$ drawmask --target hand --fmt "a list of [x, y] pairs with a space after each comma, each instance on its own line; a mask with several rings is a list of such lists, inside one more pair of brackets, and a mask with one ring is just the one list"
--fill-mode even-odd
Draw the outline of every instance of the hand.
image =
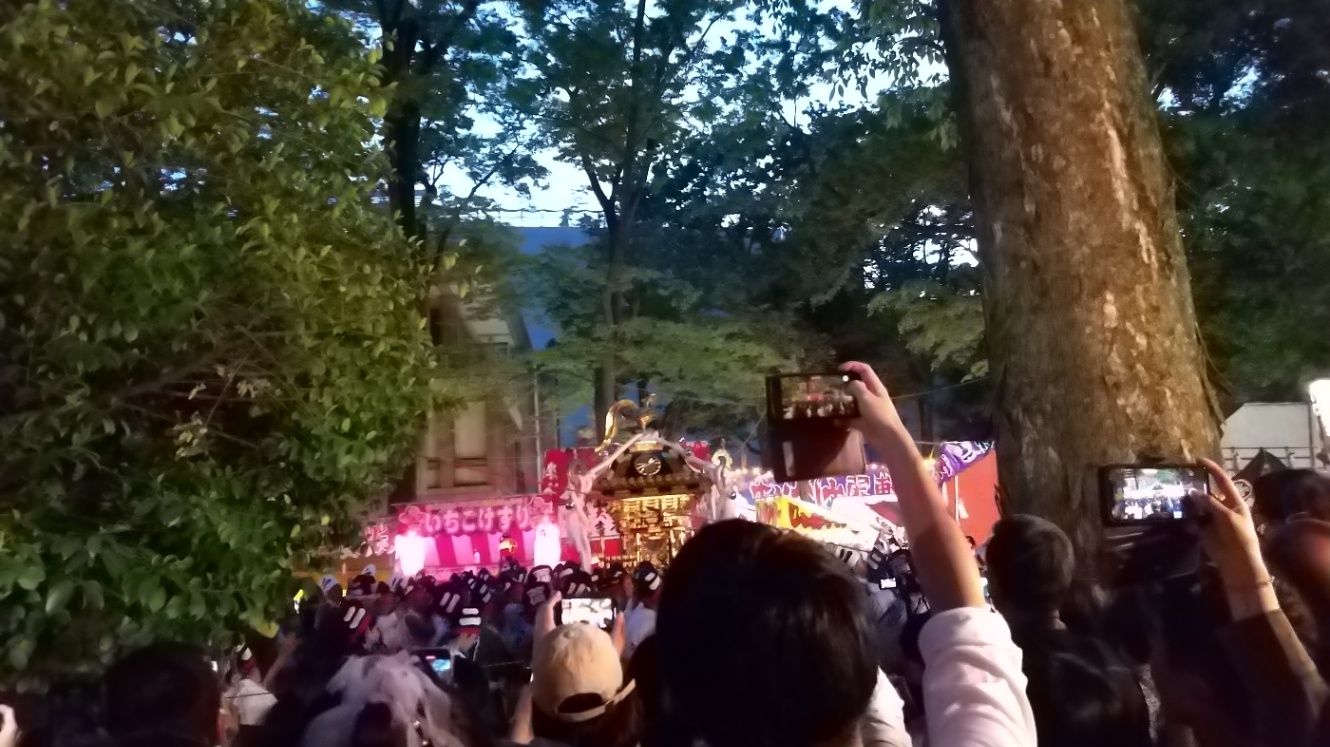
[[618, 654], [622, 657], [627, 644], [627, 639], [625, 617], [623, 613], [616, 613], [610, 633], [612, 641]]
[[556, 590], [537, 610], [534, 621], [533, 634], [533, 646], [538, 645], [543, 638], [555, 629], [554, 611], [562, 599], [561, 594]]
[[855, 398], [859, 407], [860, 415], [853, 426], [870, 438], [879, 434], [900, 432], [904, 430], [900, 416], [885, 387], [873, 369], [865, 363], [857, 362], [846, 362], [839, 367], [841, 371], [858, 375], [859, 381], [851, 381], [846, 390]]
[[510, 725], [509, 740], [516, 744], [528, 744], [533, 741], [534, 737], [532, 726], [532, 713], [533, 699], [531, 685], [529, 684], [522, 688], [516, 703]]
[[1193, 493], [1189, 498], [1193, 506], [1204, 519], [1200, 524], [1200, 538], [1206, 554], [1217, 565], [1225, 587], [1254, 587], [1268, 584], [1270, 579], [1260, 552], [1259, 540], [1249, 508], [1230, 478], [1217, 463], [1203, 458], [1201, 462], [1219, 488], [1219, 495]]
[[0, 747], [16, 747], [21, 737], [14, 710], [10, 706], [0, 704]]

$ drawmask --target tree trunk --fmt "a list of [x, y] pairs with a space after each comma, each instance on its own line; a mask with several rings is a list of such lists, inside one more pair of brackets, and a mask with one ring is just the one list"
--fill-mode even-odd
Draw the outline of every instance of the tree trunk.
[[1085, 562], [1091, 559], [1100, 535], [1096, 467], [1156, 458], [1182, 462], [1218, 452], [1218, 411], [1206, 374], [1169, 178], [1127, 0], [948, 0], [939, 9], [970, 165], [982, 269], [987, 338], [994, 383], [999, 474], [1010, 511], [1043, 515], [1068, 530]]

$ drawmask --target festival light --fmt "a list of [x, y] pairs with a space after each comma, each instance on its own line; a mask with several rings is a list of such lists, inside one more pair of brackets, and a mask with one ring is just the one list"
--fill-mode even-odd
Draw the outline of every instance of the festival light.
[[429, 539], [418, 535], [414, 531], [410, 531], [405, 534], [397, 535], [394, 539], [394, 550], [402, 575], [407, 578], [412, 578], [424, 568], [427, 552]]
[[535, 528], [535, 536], [532, 549], [533, 561], [533, 566], [545, 565], [552, 568], [560, 563], [561, 549], [560, 531], [557, 525], [548, 521], [544, 521]]

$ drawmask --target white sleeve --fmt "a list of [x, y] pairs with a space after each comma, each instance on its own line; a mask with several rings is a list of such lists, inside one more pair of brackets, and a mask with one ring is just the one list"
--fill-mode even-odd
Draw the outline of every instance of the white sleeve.
[[911, 740], [905, 726], [903, 712], [903, 702], [899, 694], [880, 668], [877, 671], [877, 682], [867, 711], [860, 720], [859, 728], [861, 744], [865, 747], [910, 747]]
[[925, 663], [923, 687], [930, 747], [1034, 747], [1036, 743], [1035, 725], [1027, 696], [1020, 649], [1012, 641], [1010, 630], [1002, 616], [981, 608], [960, 608], [939, 613], [926, 623], [920, 634], [920, 650]]

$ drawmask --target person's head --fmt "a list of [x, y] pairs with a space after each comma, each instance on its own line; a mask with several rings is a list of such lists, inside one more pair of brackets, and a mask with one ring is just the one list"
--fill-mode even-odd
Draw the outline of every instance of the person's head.
[[362, 707], [354, 722], [351, 733], [349, 747], [400, 747], [407, 743], [406, 725], [395, 720], [391, 707], [385, 703], [368, 703]]
[[343, 598], [343, 589], [335, 577], [331, 575], [324, 575], [320, 581], [320, 588], [326, 600], [331, 603], [339, 603]]
[[1293, 520], [1278, 528], [1268, 536], [1267, 555], [1274, 571], [1296, 594], [1300, 602], [1315, 621], [1315, 626], [1323, 639], [1330, 630], [1330, 522], [1307, 518]]
[[1041, 620], [1055, 621], [1071, 587], [1075, 569], [1074, 548], [1066, 534], [1054, 524], [1040, 517], [1018, 514], [1001, 519], [995, 525], [986, 552], [990, 593], [995, 607], [1011, 622], [1018, 619], [1022, 623]]
[[398, 602], [397, 593], [386, 583], [378, 583], [377, 595], [374, 606], [373, 613], [377, 616], [381, 616], [391, 614], [396, 610]]
[[636, 571], [632, 578], [632, 596], [638, 602], [650, 608], [656, 607], [663, 584], [662, 578], [658, 570], [651, 563], [643, 563]]
[[630, 747], [641, 741], [641, 704], [635, 692], [635, 681], [626, 680], [617, 649], [608, 634], [592, 625], [572, 624], [560, 626], [541, 638], [535, 645], [532, 662], [532, 726], [535, 736], [562, 743], [571, 747]]
[[1027, 678], [1027, 691], [1040, 742], [1051, 745], [1074, 745], [1078, 747], [1148, 747], [1152, 744], [1148, 708], [1134, 672], [1091, 639], [1070, 634], [1042, 639], [1037, 645], [1027, 646], [1022, 651], [1023, 671]]
[[333, 700], [322, 708], [312, 707], [318, 714], [301, 726], [299, 739], [272, 743], [319, 745], [329, 747], [405, 747], [426, 742], [437, 745], [473, 744], [464, 703], [441, 689], [430, 676], [405, 653], [393, 656], [361, 656], [348, 659], [325, 684], [324, 692]]
[[1085, 579], [1074, 579], [1059, 612], [1059, 616], [1067, 628], [1083, 635], [1090, 636], [1096, 635], [1099, 631], [1102, 619], [1109, 602], [1108, 594], [1098, 583]]
[[138, 745], [177, 743], [215, 744], [218, 738], [218, 718], [221, 696], [218, 680], [201, 649], [183, 644], [157, 643], [132, 652], [112, 665], [103, 678], [106, 731], [117, 743]]
[[425, 584], [421, 583], [410, 586], [403, 601], [407, 609], [420, 614], [424, 614], [428, 613], [434, 601], [434, 597], [429, 586]]
[[1257, 513], [1273, 522], [1280, 523], [1301, 516], [1330, 521], [1330, 476], [1310, 469], [1287, 469], [1266, 473], [1252, 482], [1252, 499]]
[[[835, 744], [852, 737], [857, 722], [867, 708], [877, 679], [877, 651], [862, 589], [843, 562], [812, 540], [751, 521], [732, 520], [707, 525], [685, 544], [672, 564], [659, 601], [656, 632], [664, 693], [684, 728], [713, 747], [800, 747]], [[800, 693], [799, 708], [776, 707], [794, 692]]]

